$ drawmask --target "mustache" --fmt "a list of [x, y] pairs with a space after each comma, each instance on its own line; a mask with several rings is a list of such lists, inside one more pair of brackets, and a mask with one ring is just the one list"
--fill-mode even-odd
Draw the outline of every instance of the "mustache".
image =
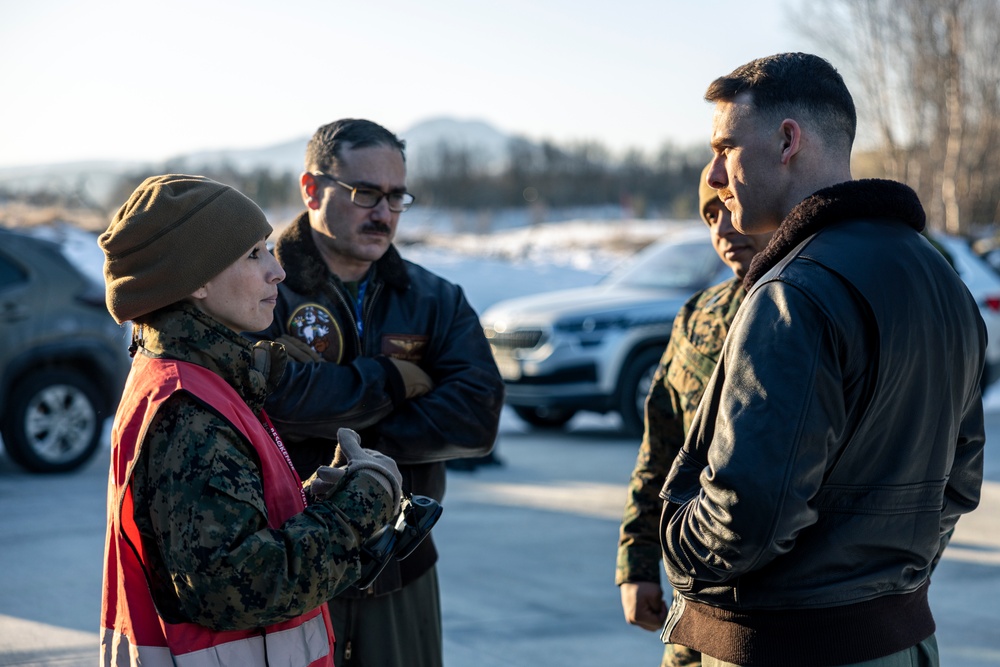
[[368, 222], [362, 226], [361, 231], [364, 232], [371, 232], [383, 234], [388, 234], [391, 232], [391, 228], [387, 224], [376, 222]]

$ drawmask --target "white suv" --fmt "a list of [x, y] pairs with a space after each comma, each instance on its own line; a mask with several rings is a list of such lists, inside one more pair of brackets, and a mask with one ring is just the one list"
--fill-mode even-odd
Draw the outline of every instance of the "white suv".
[[[480, 319], [506, 386], [506, 403], [526, 422], [536, 427], [561, 428], [579, 411], [619, 412], [626, 432], [637, 436], [643, 431], [644, 401], [657, 365], [669, 339], [673, 320], [681, 305], [696, 292], [734, 275], [719, 259], [711, 245], [707, 228], [701, 227], [667, 238], [645, 248], [595, 286], [550, 292], [498, 302], [483, 313]], [[946, 250], [955, 268], [978, 303], [989, 334], [986, 368], [983, 373], [983, 388], [1000, 378], [1000, 275], [972, 251], [967, 240], [932, 233], [932, 237]]]
[[733, 276], [717, 256], [711, 244], [707, 227], [700, 227], [649, 245], [596, 285], [512, 299], [496, 303], [482, 314], [481, 322], [506, 386], [506, 403], [525, 421], [536, 427], [561, 427], [580, 410], [621, 413], [624, 430], [635, 436], [643, 431], [644, 402], [655, 370], [668, 341], [674, 317], [682, 304], [695, 292]]

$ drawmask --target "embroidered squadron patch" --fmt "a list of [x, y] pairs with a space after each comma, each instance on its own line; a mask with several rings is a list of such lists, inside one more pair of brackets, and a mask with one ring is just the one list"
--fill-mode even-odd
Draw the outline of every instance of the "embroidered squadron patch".
[[425, 349], [429, 341], [429, 337], [421, 335], [393, 334], [386, 334], [382, 336], [381, 352], [387, 356], [416, 363], [423, 359]]
[[326, 360], [336, 363], [341, 361], [344, 349], [344, 342], [343, 333], [338, 322], [327, 309], [317, 303], [306, 303], [295, 309], [289, 318], [286, 327], [290, 335], [306, 343]]

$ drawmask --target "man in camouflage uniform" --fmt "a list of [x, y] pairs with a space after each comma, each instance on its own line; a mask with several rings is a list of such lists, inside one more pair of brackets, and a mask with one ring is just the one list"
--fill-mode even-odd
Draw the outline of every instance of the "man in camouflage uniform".
[[[725, 337], [745, 294], [742, 282], [753, 258], [769, 241], [771, 234], [745, 236], [731, 225], [731, 215], [706, 180], [707, 166], [701, 177], [699, 192], [700, 214], [710, 230], [713, 245], [721, 258], [735, 272], [733, 278], [693, 295], [677, 314], [669, 342], [653, 380], [646, 402], [645, 432], [631, 478], [620, 533], [616, 573], [626, 620], [647, 630], [658, 631], [665, 620], [667, 609], [660, 584], [661, 554], [659, 527], [662, 505], [659, 493], [674, 458], [681, 448], [707, 383], [716, 365]], [[701, 665], [701, 654], [683, 646], [667, 644], [662, 667]]]

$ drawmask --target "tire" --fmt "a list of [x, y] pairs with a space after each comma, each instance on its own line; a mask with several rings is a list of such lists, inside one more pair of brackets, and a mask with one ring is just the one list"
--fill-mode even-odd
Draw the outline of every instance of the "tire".
[[517, 416], [530, 425], [537, 428], [548, 429], [558, 429], [562, 427], [576, 414], [576, 410], [565, 408], [541, 408], [521, 406], [516, 406], [512, 408]]
[[13, 461], [30, 471], [39, 473], [66, 472], [80, 467], [92, 457], [98, 446], [103, 428], [102, 402], [100, 392], [86, 376], [72, 369], [48, 369], [31, 373], [13, 387], [8, 408], [3, 418], [3, 436], [5, 448]]
[[630, 360], [621, 374], [618, 387], [619, 397], [619, 412], [622, 418], [624, 432], [628, 435], [642, 437], [644, 430], [644, 402], [650, 388], [652, 380], [664, 350], [655, 348], [648, 348], [643, 350]]

